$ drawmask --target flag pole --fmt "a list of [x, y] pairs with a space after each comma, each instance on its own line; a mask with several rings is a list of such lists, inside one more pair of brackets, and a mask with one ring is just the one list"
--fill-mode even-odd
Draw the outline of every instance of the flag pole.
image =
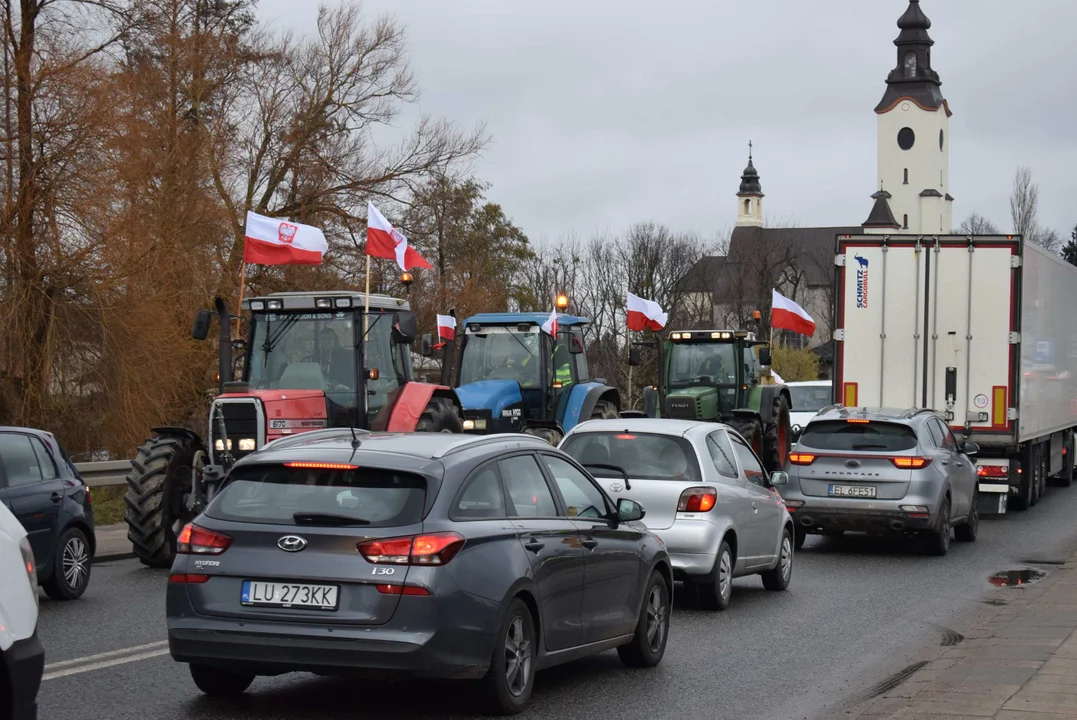
[[364, 316], [364, 326], [363, 337], [365, 342], [369, 329], [369, 315], [370, 299], [369, 301], [370, 289], [371, 257], [368, 253], [366, 257], [365, 301]]
[[[633, 409], [632, 399], [633, 383], [633, 366], [629, 361], [628, 384], [627, 390], [628, 400], [625, 406], [629, 409]], [[631, 352], [631, 328], [626, 326], [626, 353], [630, 358]], [[626, 309], [626, 324], [627, 322], [627, 307]]]
[[236, 315], [234, 317], [238, 326], [241, 320], [242, 310], [242, 304], [244, 296], [246, 274], [247, 264], [245, 260], [241, 264], [241, 270], [239, 290], [239, 297]]

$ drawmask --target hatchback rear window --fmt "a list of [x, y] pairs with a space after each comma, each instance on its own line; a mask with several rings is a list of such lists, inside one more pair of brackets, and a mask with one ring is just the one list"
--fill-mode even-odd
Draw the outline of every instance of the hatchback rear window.
[[215, 518], [245, 522], [264, 522], [303, 525], [327, 525], [380, 527], [411, 525], [421, 522], [426, 496], [427, 479], [415, 474], [372, 468], [336, 469], [313, 469], [271, 465], [249, 465], [235, 468], [221, 491], [206, 510], [207, 515]]
[[591, 467], [592, 463], [623, 468], [631, 479], [679, 480], [699, 481], [700, 472], [695, 453], [689, 441], [682, 437], [644, 433], [586, 432], [568, 437], [560, 448], [582, 465], [595, 477], [610, 478], [621, 477], [620, 473], [603, 468]]
[[889, 452], [909, 450], [917, 447], [917, 438], [915, 432], [907, 426], [894, 423], [878, 422], [867, 422], [839, 420], [810, 422], [806, 427], [799, 441], [802, 446], [824, 450], [878, 452]]

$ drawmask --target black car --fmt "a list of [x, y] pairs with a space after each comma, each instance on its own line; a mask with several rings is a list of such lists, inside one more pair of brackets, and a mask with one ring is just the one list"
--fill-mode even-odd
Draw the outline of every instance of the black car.
[[664, 655], [671, 607], [672, 573], [665, 547], [640, 521], [644, 509], [626, 498], [615, 505], [578, 463], [540, 439], [525, 435], [375, 434], [345, 430], [316, 431], [276, 441], [239, 461], [206, 511], [180, 533], [166, 603], [170, 651], [175, 660], [189, 664], [194, 683], [208, 695], [243, 693], [256, 676], [300, 671], [333, 676], [417, 677], [479, 680], [492, 711], [513, 714], [526, 706], [537, 670], [614, 648], [628, 666], [654, 667]]
[[75, 600], [84, 593], [88, 584], [95, 547], [94, 525], [90, 491], [52, 433], [26, 428], [0, 427], [0, 500], [18, 519], [26, 530], [34, 554], [38, 581], [50, 598], [57, 600]]

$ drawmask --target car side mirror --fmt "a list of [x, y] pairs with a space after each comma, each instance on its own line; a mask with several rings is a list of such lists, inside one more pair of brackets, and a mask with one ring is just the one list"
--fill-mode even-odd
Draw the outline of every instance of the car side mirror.
[[789, 481], [789, 477], [787, 473], [783, 471], [777, 471], [770, 474], [770, 484], [774, 487], [779, 487], [788, 485]]
[[979, 452], [980, 448], [978, 444], [971, 442], [965, 442], [962, 447], [962, 452], [967, 456], [972, 457], [976, 456]]
[[203, 342], [208, 336], [211, 324], [212, 314], [208, 311], [203, 309], [198, 311], [196, 315], [192, 332], [192, 338]]
[[415, 314], [409, 311], [396, 312], [393, 319], [392, 337], [394, 342], [398, 344], [408, 345], [415, 340], [417, 332], [417, 320]]
[[630, 522], [642, 520], [645, 515], [645, 511], [642, 505], [632, 500], [625, 498], [620, 498], [617, 503], [617, 514], [619, 522]]
[[772, 363], [772, 358], [771, 349], [768, 347], [761, 347], [759, 351], [759, 361], [761, 365], [770, 367]]
[[629, 366], [634, 367], [640, 366], [642, 363], [642, 358], [640, 349], [636, 347], [630, 347], [628, 357], [628, 362]]
[[422, 336], [421, 343], [421, 355], [424, 357], [431, 357], [433, 354], [433, 347], [432, 334], [428, 333]]

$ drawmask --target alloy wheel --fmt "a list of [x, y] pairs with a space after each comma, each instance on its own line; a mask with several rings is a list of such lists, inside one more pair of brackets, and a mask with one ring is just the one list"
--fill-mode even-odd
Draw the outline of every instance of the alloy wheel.
[[526, 691], [531, 673], [532, 655], [532, 642], [526, 625], [522, 617], [518, 616], [512, 620], [509, 626], [505, 642], [506, 666], [506, 680], [509, 692], [514, 696], [519, 697]]
[[666, 608], [662, 588], [656, 585], [652, 589], [648, 599], [646, 629], [649, 649], [653, 652], [657, 652], [662, 646], [666, 631]]
[[71, 537], [64, 547], [62, 555], [62, 567], [65, 580], [70, 588], [77, 589], [83, 585], [88, 575], [89, 555], [86, 544], [80, 537]]
[[730, 596], [731, 592], [732, 569], [730, 556], [728, 552], [723, 552], [719, 565], [719, 591], [722, 598], [726, 599]]
[[792, 549], [789, 537], [787, 535], [783, 537], [780, 559], [781, 571], [783, 580], [788, 581], [791, 575], [792, 563]]

